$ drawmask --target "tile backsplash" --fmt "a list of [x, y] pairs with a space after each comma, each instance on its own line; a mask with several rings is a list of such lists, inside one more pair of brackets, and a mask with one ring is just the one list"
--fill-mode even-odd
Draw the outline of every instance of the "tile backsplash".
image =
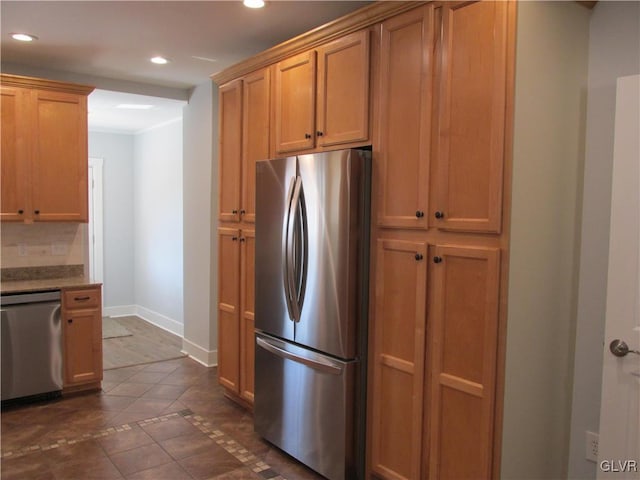
[[5, 268], [87, 264], [88, 249], [87, 244], [87, 225], [75, 223], [44, 223], [24, 224], [2, 223], [0, 228], [1, 246], [0, 267]]

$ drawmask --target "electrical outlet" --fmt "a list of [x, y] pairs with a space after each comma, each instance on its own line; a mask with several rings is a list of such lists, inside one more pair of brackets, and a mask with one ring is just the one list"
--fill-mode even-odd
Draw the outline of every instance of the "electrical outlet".
[[593, 462], [597, 462], [598, 458], [598, 450], [599, 436], [597, 433], [586, 431], [586, 459]]

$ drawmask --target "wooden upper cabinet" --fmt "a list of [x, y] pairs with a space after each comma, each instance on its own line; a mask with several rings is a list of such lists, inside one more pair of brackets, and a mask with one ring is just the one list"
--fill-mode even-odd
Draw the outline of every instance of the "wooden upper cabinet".
[[323, 147], [366, 140], [369, 138], [369, 34], [368, 29], [346, 36], [317, 49], [318, 72], [317, 77], [317, 118], [316, 131], [317, 145]]
[[271, 102], [270, 69], [266, 68], [246, 76], [243, 80], [242, 125], [242, 197], [240, 213], [242, 220], [252, 223], [255, 221], [255, 167], [256, 161], [270, 159], [270, 114]]
[[88, 222], [88, 175], [87, 96], [94, 87], [9, 75], [1, 75], [2, 89], [2, 210], [0, 218], [4, 221], [49, 221]]
[[87, 125], [87, 100], [85, 96], [58, 92], [36, 90], [32, 92], [32, 103], [34, 110], [31, 124], [34, 135], [33, 151], [31, 168], [32, 204], [34, 219], [41, 221], [69, 221], [84, 222], [88, 221], [88, 152]]
[[432, 66], [434, 8], [429, 4], [382, 22], [380, 53], [379, 120], [376, 130], [374, 149], [379, 153], [373, 157], [377, 160], [378, 225], [387, 227], [424, 228], [428, 227], [429, 173]]
[[275, 150], [278, 154], [366, 141], [369, 137], [369, 30], [365, 30], [347, 35], [316, 49], [299, 54], [276, 64], [274, 81], [275, 85], [274, 120]]
[[436, 50], [438, 54], [435, 116], [436, 124], [433, 154], [436, 168], [435, 185], [436, 189], [430, 217], [433, 226], [444, 229], [460, 231], [500, 233], [501, 217], [504, 151], [505, 112], [507, 77], [507, 35], [509, 2], [482, 1], [473, 3], [447, 2], [438, 10], [441, 26]]
[[430, 268], [430, 287], [429, 312], [431, 339], [428, 345], [431, 384], [427, 390], [430, 404], [425, 442], [429, 447], [428, 461], [429, 479], [466, 479], [495, 478], [492, 471], [498, 330], [498, 313], [500, 252], [498, 248], [437, 245], [430, 250], [432, 264]]
[[274, 107], [275, 137], [275, 148], [277, 153], [282, 153], [313, 148], [315, 136], [316, 52], [312, 51], [300, 54], [276, 64], [275, 73], [275, 103]]
[[372, 409], [370, 425], [372, 474], [387, 479], [421, 479], [422, 430], [425, 338], [426, 320], [427, 266], [427, 243], [384, 239], [377, 242], [373, 352], [373, 381], [369, 389], [369, 401]]
[[2, 181], [0, 206], [1, 210], [0, 217], [1, 221], [22, 221], [25, 217], [25, 212], [30, 210], [30, 196], [27, 192], [28, 185], [27, 154], [27, 142], [25, 136], [25, 91], [19, 88], [1, 86], [0, 90], [1, 136], [1, 177]]
[[220, 87], [219, 94], [219, 221], [238, 221], [240, 217], [241, 190], [242, 130], [242, 80], [238, 79]]

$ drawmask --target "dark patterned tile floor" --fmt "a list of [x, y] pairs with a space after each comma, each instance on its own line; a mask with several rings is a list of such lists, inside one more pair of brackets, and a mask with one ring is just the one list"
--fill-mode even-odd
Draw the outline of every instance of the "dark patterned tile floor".
[[188, 358], [181, 358], [162, 362], [104, 371], [103, 391], [34, 404], [4, 408], [1, 413], [0, 448], [0, 480], [150, 479], [155, 480], [257, 480], [261, 479], [318, 480], [322, 478], [253, 433], [251, 414], [227, 399], [217, 381], [215, 368], [207, 368]]

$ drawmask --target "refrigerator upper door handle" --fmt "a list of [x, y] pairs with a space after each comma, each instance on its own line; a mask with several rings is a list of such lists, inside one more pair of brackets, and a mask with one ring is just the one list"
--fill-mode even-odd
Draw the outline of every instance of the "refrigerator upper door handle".
[[296, 257], [294, 249], [295, 235], [295, 224], [296, 220], [299, 215], [300, 203], [300, 198], [302, 186], [302, 180], [299, 175], [296, 179], [292, 198], [290, 206], [289, 223], [287, 230], [287, 257], [286, 255], [288, 288], [289, 297], [288, 301], [293, 313], [293, 321], [298, 322], [301, 316], [300, 307], [298, 300], [298, 287], [296, 284]]
[[296, 177], [292, 177], [290, 183], [287, 195], [287, 209], [285, 217], [284, 230], [284, 234], [282, 238], [282, 248], [283, 252], [282, 257], [284, 259], [283, 266], [283, 284], [287, 309], [290, 320], [295, 321], [296, 319], [292, 306], [292, 294], [290, 290], [290, 255], [291, 248], [289, 240], [289, 231], [292, 230], [291, 221], [292, 198], [295, 184], [296, 182]]
[[257, 345], [277, 356], [303, 364], [318, 371], [335, 375], [341, 375], [344, 368], [329, 359], [312, 359], [286, 350], [274, 344], [274, 342], [268, 339], [256, 336], [256, 341]]

